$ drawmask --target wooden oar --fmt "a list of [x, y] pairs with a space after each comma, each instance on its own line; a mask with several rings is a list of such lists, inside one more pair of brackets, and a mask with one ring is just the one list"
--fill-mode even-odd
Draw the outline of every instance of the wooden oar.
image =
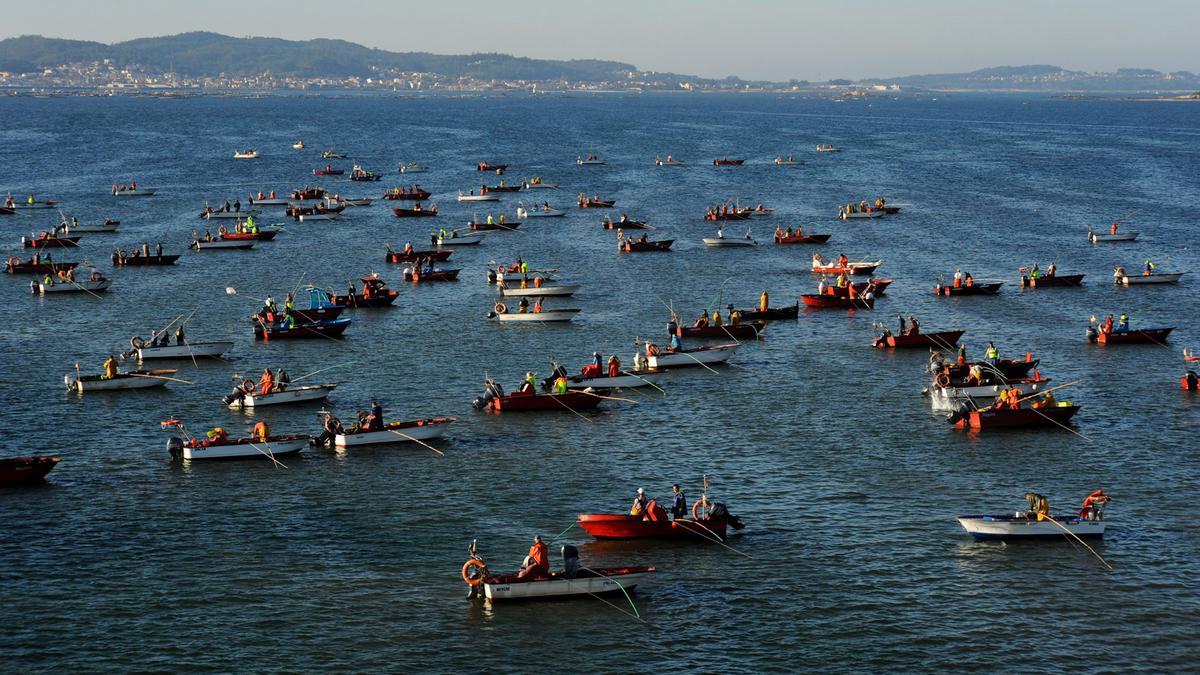
[[662, 392], [665, 396], [667, 392], [663, 389], [650, 380], [639, 376], [634, 373], [630, 371], [619, 371], [621, 374], [634, 377], [640, 380]]
[[[275, 464], [277, 468], [280, 467], [287, 469], [289, 468], [285, 465], [274, 456], [273, 452], [263, 450], [253, 443], [249, 443], [249, 445], [268, 458]], [[268, 445], [269, 450], [269, 441], [267, 441]]]
[[178, 382], [186, 384], [193, 384], [193, 382], [187, 381], [182, 379], [165, 376], [130, 372], [125, 374], [134, 377], [140, 377]]
[[402, 437], [407, 440], [423, 446], [431, 450], [441, 456], [445, 456], [444, 452], [422, 441], [404, 433], [393, 429], [389, 429], [385, 427], [385, 430]]
[[1043, 515], [1039, 513], [1037, 519], [1047, 521], [1059, 528], [1067, 535], [1073, 538], [1090, 552], [1110, 571], [1114, 569], [1109, 563], [1081, 538], [1060, 523], [1056, 521], [1053, 517], [1048, 514]]

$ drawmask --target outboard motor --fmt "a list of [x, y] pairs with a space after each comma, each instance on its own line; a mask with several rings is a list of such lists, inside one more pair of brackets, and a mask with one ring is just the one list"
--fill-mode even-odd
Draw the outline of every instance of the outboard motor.
[[489, 284], [495, 284], [497, 280], [497, 276], [495, 271], [489, 268], [487, 272], [487, 280]]
[[183, 455], [184, 443], [181, 438], [173, 436], [166, 441], [166, 448], [170, 455], [175, 459], [182, 459]]
[[479, 410], [485, 409], [492, 400], [503, 397], [503, 390], [500, 385], [489, 379], [485, 383], [483, 396], [472, 401], [472, 406]]
[[241, 387], [235, 386], [233, 390], [230, 394], [223, 398], [223, 402], [227, 406], [244, 399], [245, 393]]
[[965, 402], [947, 416], [947, 420], [950, 424], [954, 424], [961, 420], [967, 419], [971, 411], [970, 406]]
[[577, 576], [580, 566], [580, 561], [577, 547], [570, 545], [562, 545], [562, 554], [564, 566], [564, 575], [569, 579], [573, 579]]
[[1098, 333], [1095, 327], [1089, 324], [1086, 331], [1086, 339], [1090, 342], [1096, 342], [1098, 339]]
[[725, 504], [718, 502], [712, 502], [707, 519], [714, 520], [725, 519], [729, 526], [737, 530], [743, 529], [745, 525], [738, 517], [730, 513]]

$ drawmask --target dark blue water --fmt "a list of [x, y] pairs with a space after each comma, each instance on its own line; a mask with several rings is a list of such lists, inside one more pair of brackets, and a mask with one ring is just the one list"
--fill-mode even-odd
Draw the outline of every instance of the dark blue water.
[[[1195, 270], [1200, 127], [1195, 106], [1102, 100], [948, 97], [844, 103], [765, 97], [609, 96], [524, 98], [8, 99], [0, 101], [0, 192], [54, 198], [82, 221], [121, 218], [120, 235], [86, 235], [80, 253], [107, 271], [110, 246], [152, 240], [181, 253], [204, 203], [311, 184], [321, 148], [344, 150], [377, 172], [418, 160], [432, 171], [369, 186], [320, 181], [344, 194], [371, 194], [418, 179], [442, 209], [437, 221], [395, 220], [380, 203], [336, 223], [300, 223], [248, 254], [186, 254], [175, 269], [117, 269], [107, 297], [30, 297], [26, 278], [0, 279], [9, 320], [0, 336], [0, 453], [54, 452], [64, 459], [43, 487], [0, 490], [0, 650], [6, 670], [636, 670], [1191, 669], [1197, 656], [1197, 404], [1179, 388], [1180, 347], [1196, 341], [1194, 278], [1177, 287], [1114, 289], [1110, 270], [1151, 258], [1163, 269]], [[706, 251], [704, 207], [731, 197], [776, 207], [776, 217], [752, 225], [763, 241], [779, 223], [834, 233], [826, 256], [884, 257], [880, 275], [897, 280], [874, 312], [809, 314], [770, 327], [763, 342], [744, 346], [727, 369], [671, 374], [664, 396], [639, 391], [590, 415], [483, 416], [468, 407], [486, 373], [512, 386], [527, 368], [546, 374], [550, 356], [580, 366], [594, 350], [631, 359], [635, 336], [661, 336], [670, 304], [689, 319], [705, 307], [752, 304], [764, 288], [781, 304], [813, 289], [808, 246]], [[180, 465], [168, 459], [158, 421], [176, 415], [193, 427], [248, 428], [262, 415], [276, 431], [316, 432], [315, 406], [240, 414], [221, 406], [232, 376], [284, 365], [295, 375], [329, 365], [340, 386], [329, 405], [345, 418], [377, 397], [395, 418], [454, 414], [462, 419], [436, 453], [410, 446], [305, 454], [278, 470], [266, 463]], [[920, 395], [925, 354], [871, 351], [872, 321], [915, 313], [927, 330], [963, 327], [973, 354], [991, 339], [1008, 356], [1032, 351], [1082, 410], [1075, 429], [968, 436], [951, 429]], [[383, 259], [384, 243], [427, 242], [430, 225], [460, 225], [483, 209], [454, 203], [454, 194], [498, 179], [472, 170], [480, 160], [511, 163], [508, 181], [539, 174], [564, 190], [533, 195], [567, 207], [579, 191], [606, 196], [677, 243], [672, 254], [619, 256], [594, 210], [529, 224], [451, 258], [464, 272], [458, 284], [407, 286]], [[495, 569], [515, 568], [535, 533], [581, 545], [586, 565], [655, 564], [662, 571], [635, 596], [643, 623], [597, 601], [489, 607], [468, 603], [457, 572], [474, 537]], [[731, 544], [746, 556], [713, 546], [595, 544], [571, 524], [577, 512], [624, 510], [638, 486], [662, 497], [676, 480], [694, 497], [706, 473], [715, 495], [750, 524]], [[65, 372], [98, 369], [104, 354], [196, 307], [191, 339], [235, 338], [233, 361], [180, 366], [181, 383], [152, 394], [71, 396], [62, 391]], [[246, 319], [259, 298], [311, 282], [341, 289], [350, 277], [379, 270], [402, 294], [392, 311], [355, 314], [345, 342], [254, 343]], [[954, 521], [955, 514], [1017, 510], [1027, 489], [1049, 495], [1054, 512], [1068, 513], [1098, 484], [1111, 491], [1110, 535], [1098, 549], [1115, 571], [1073, 546], [974, 544]], [[519, 256], [583, 285], [572, 326], [496, 326], [483, 316], [495, 300], [483, 267]], [[1083, 341], [1089, 315], [1127, 312], [1135, 325], [1177, 325], [1170, 347], [1097, 348]], [[1007, 282], [999, 298], [936, 299], [929, 288], [956, 267]], [[1054, 259], [1061, 273], [1087, 272], [1085, 288], [1019, 292], [1017, 267]], [[879, 195], [905, 207], [900, 217], [848, 225], [832, 219], [837, 203]], [[1130, 213], [1137, 244], [1092, 247], [1084, 233]], [[38, 212], [0, 218], [7, 246], [58, 217]], [[133, 179], [162, 191], [148, 200], [113, 201], [108, 186]], [[742, 168], [713, 169], [712, 157], [747, 157]], [[793, 152], [808, 164], [777, 169], [771, 158]], [[608, 158], [606, 167], [575, 167], [581, 152]], [[652, 158], [672, 154], [690, 165], [659, 170]], [[258, 148], [260, 161], [230, 159], [242, 147]], [[840, 155], [816, 155], [817, 142], [846, 147]]]

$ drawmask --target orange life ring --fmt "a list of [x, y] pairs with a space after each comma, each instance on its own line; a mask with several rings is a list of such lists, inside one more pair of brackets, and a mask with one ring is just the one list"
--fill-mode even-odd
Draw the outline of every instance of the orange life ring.
[[950, 378], [948, 374], [943, 372], [936, 377], [935, 381], [938, 386], [945, 387], [949, 386], [950, 382]]
[[498, 314], [502, 314], [507, 313], [508, 309], [505, 303], [501, 302], [497, 302], [494, 306], [494, 311]]
[[220, 226], [218, 231], [220, 235], [224, 235], [228, 234], [228, 230], [226, 226], [222, 225], [223, 226]]
[[692, 507], [691, 512], [692, 516], [694, 520], [701, 520], [701, 517], [698, 512], [699, 507], [703, 504], [703, 505], [708, 506], [709, 504], [706, 497], [702, 496], [701, 498], [695, 501]]
[[648, 343], [646, 348], [646, 352], [648, 356], [656, 356], [659, 354], [659, 350], [657, 346], [653, 343]]
[[[470, 558], [463, 566], [461, 572], [461, 576], [466, 583], [471, 586], [476, 586], [482, 583], [488, 572], [486, 565], [483, 561], [477, 558]], [[473, 577], [472, 571], [476, 572]]]
[[8, 259], [8, 265], [15, 267], [21, 263], [20, 257], [13, 256]]
[[241, 388], [246, 394], [250, 394], [254, 391], [255, 387], [255, 383], [249, 379], [245, 379], [242, 384]]

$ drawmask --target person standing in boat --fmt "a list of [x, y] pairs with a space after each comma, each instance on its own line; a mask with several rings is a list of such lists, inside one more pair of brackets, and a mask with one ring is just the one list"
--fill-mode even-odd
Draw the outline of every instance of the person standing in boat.
[[1126, 313], [1122, 312], [1120, 316], [1116, 331], [1122, 333], [1129, 331], [1129, 318]]
[[617, 377], [621, 371], [621, 363], [616, 354], [610, 356], [607, 362], [607, 371], [608, 377], [613, 378]]
[[116, 378], [118, 371], [118, 364], [115, 356], [111, 355], [103, 362], [102, 366], [104, 373], [102, 379], [110, 380]]
[[539, 535], [535, 539], [517, 576], [518, 580], [535, 580], [545, 578], [549, 576], [548, 548]]
[[672, 486], [673, 496], [671, 511], [671, 515], [676, 519], [686, 518], [688, 514], [687, 501], [686, 497], [679, 484], [675, 482]]
[[276, 372], [276, 391], [284, 391], [290, 383], [290, 377], [286, 370], [281, 366]]
[[259, 420], [253, 428], [251, 439], [257, 441], [264, 443], [268, 441], [270, 434], [270, 428], [264, 420]]
[[184, 329], [184, 327], [181, 323], [177, 328], [175, 332], [175, 337], [177, 345], [182, 346], [186, 345], [186, 335]]
[[670, 343], [667, 351], [674, 352], [679, 352], [683, 351], [683, 347], [680, 336], [677, 331], [677, 333], [670, 335]]
[[1028, 492], [1024, 495], [1028, 505], [1027, 517], [1032, 518], [1036, 517], [1038, 521], [1049, 517], [1050, 512], [1048, 498], [1043, 495], [1033, 492]]
[[1104, 493], [1103, 489], [1098, 489], [1086, 496], [1079, 513], [1080, 518], [1091, 520], [1098, 520], [1103, 505], [1112, 499]]
[[702, 314], [694, 323], [693, 326], [699, 328], [703, 328], [709, 326], [709, 314], [707, 309], [703, 309]]
[[315, 440], [316, 447], [328, 447], [333, 444], [336, 435], [343, 433], [343, 429], [339, 419], [334, 416], [331, 412], [325, 412], [321, 433]]
[[908, 335], [919, 335], [920, 325], [917, 319], [913, 315], [909, 314], [908, 316], [909, 330]]
[[899, 330], [898, 334], [902, 336], [907, 334], [907, 330], [906, 323], [905, 319], [903, 315], [898, 315]]
[[264, 396], [272, 393], [274, 386], [274, 376], [269, 368], [265, 368], [260, 377], [259, 384], [260, 395]]
[[985, 360], [994, 366], [997, 362], [999, 358], [998, 350], [991, 341], [989, 341], [985, 353]]
[[370, 410], [367, 420], [368, 425], [367, 428], [368, 431], [378, 431], [384, 429], [383, 412], [382, 408], [377, 401], [372, 400]]

